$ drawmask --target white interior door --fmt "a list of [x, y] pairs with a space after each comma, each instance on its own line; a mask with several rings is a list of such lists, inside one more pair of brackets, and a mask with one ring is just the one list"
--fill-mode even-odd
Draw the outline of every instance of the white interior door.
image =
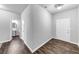
[[56, 20], [56, 38], [59, 39], [66, 41], [70, 41], [70, 19], [66, 18], [68, 19], [60, 19]]

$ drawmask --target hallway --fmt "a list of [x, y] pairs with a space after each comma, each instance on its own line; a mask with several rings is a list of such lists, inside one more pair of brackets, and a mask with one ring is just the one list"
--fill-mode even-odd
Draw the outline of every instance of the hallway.
[[1, 53], [6, 54], [23, 54], [27, 53], [27, 54], [31, 52], [29, 50], [24, 43], [19, 37], [20, 36], [16, 36], [14, 37], [13, 38], [10, 42], [3, 43], [2, 47], [0, 48], [4, 51]]

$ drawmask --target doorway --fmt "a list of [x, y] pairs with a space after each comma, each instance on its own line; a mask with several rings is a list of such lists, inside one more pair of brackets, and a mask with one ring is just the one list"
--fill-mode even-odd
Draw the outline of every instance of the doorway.
[[70, 19], [68, 18], [62, 18], [64, 19], [60, 19], [56, 20], [56, 38], [59, 39], [70, 42]]

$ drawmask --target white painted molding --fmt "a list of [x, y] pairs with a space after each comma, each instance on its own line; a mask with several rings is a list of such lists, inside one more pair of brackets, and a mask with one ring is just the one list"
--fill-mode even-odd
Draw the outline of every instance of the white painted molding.
[[78, 42], [78, 46], [79, 48], [79, 44]]
[[[34, 50], [30, 48], [28, 44], [23, 40], [26, 45], [28, 48], [32, 53], [39, 49], [41, 47], [53, 38], [49, 38], [49, 39], [40, 45], [36, 48]], [[22, 37], [21, 38], [22, 40]]]
[[31, 48], [29, 46], [25, 41], [25, 40], [22, 39], [25, 39], [21, 36], [20, 38], [24, 41], [25, 44], [30, 51], [31, 52], [33, 53]]
[[1, 44], [7, 42], [11, 41], [13, 39], [11, 38], [8, 40], [7, 40], [0, 42]]
[[48, 40], [43, 43], [33, 50], [32, 49], [32, 53], [39, 49], [41, 47], [49, 41], [53, 39], [54, 38], [49, 38]]
[[[58, 40], [55, 38], [54, 37], [52, 38], [50, 38], [46, 41], [33, 50], [31, 49], [27, 43], [23, 40], [26, 45], [28, 48], [32, 53], [39, 49], [41, 47], [49, 41], [53, 39], [54, 38], [54, 39]], [[61, 41], [65, 41], [70, 43], [75, 44], [79, 46], [79, 44], [69, 41], [63, 40]], [[59, 38], [59, 40], [60, 40], [60, 39]]]
[[[67, 42], [78, 45], [77, 43], [71, 41], [63, 40], [61, 40]], [[60, 40], [62, 39], [54, 38]]]
[[25, 41], [23, 40], [25, 44], [30, 51], [30, 52], [34, 53], [31, 51], [33, 51]]
[[9, 40], [7, 40], [0, 42], [0, 49], [3, 43], [8, 42], [12, 40], [12, 36]]

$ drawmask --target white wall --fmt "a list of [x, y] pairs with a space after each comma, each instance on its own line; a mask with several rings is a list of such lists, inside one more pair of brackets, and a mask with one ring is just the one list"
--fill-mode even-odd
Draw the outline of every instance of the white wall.
[[1, 10], [0, 11], [0, 43], [1, 43], [11, 40], [12, 34], [12, 26], [11, 28], [12, 24], [11, 26], [11, 20], [17, 17], [14, 17], [17, 15], [15, 14], [7, 11]]
[[[32, 38], [33, 38], [33, 43], [35, 44], [33, 45], [32, 49], [35, 49], [35, 50], [40, 47], [41, 45], [48, 41], [48, 40], [51, 39], [53, 36], [52, 36], [52, 33], [51, 30], [52, 28], [51, 28], [51, 25], [52, 24], [51, 21], [52, 21], [52, 17], [51, 17], [51, 14], [45, 9], [37, 5], [32, 5], [32, 10], [31, 11], [32, 11], [32, 21], [33, 23], [32, 23], [32, 29], [33, 29], [32, 35], [33, 35]], [[35, 49], [36, 48], [36, 49]]]
[[70, 42], [72, 42], [76, 44], [78, 44], [79, 40], [79, 35], [78, 37], [79, 33], [79, 24], [78, 26], [79, 20], [79, 16], [78, 18], [79, 14], [79, 11], [78, 13], [79, 9], [79, 8], [75, 8], [73, 9], [67, 10], [54, 14], [53, 13], [51, 17], [51, 15], [47, 10], [37, 5], [30, 5], [22, 12], [21, 16], [21, 20], [24, 24], [22, 28], [23, 29], [22, 32], [22, 38], [26, 44], [30, 49], [33, 53], [35, 50], [36, 50], [49, 40], [54, 37], [55, 39], [56, 37], [55, 38], [56, 34], [56, 20], [60, 19], [67, 18], [71, 19], [70, 26], [71, 30], [70, 31]]
[[32, 45], [35, 45], [33, 44], [32, 31], [32, 24], [31, 13], [30, 9], [31, 11], [31, 6], [29, 5], [23, 12], [21, 15], [21, 20], [22, 24], [21, 22], [22, 26], [22, 30], [21, 35], [22, 33], [21, 37], [24, 41], [25, 43], [32, 52], [31, 46], [32, 48]]
[[52, 19], [51, 14], [45, 9], [38, 5], [29, 5], [23, 12], [21, 15], [22, 21], [24, 21], [24, 29], [23, 36], [24, 34], [23, 39], [25, 42], [30, 48], [32, 52], [33, 52], [43, 45], [45, 43], [49, 41], [47, 40], [49, 40], [55, 35], [52, 35], [52, 31], [51, 33], [52, 29], [51, 24], [54, 22], [51, 23]]
[[[73, 8], [75, 9], [72, 9], [64, 11], [54, 14], [54, 19], [56, 20], [65, 18], [69, 18], [71, 20], [70, 23], [70, 29], [71, 27], [70, 34], [70, 42], [74, 42], [72, 43], [78, 44], [78, 38], [79, 40], [78, 35], [78, 30], [79, 32], [78, 27], [78, 8]], [[68, 42], [69, 42], [69, 41], [68, 40]]]
[[79, 45], [79, 8], [78, 6], [77, 13], [77, 19], [78, 17], [77, 26], [78, 26], [77, 29], [78, 33], [77, 31], [78, 35], [78, 47]]
[[54, 16], [55, 15], [51, 14], [52, 15], [51, 26], [52, 30], [51, 28], [52, 37], [55, 38], [56, 36], [56, 19], [55, 21]]

